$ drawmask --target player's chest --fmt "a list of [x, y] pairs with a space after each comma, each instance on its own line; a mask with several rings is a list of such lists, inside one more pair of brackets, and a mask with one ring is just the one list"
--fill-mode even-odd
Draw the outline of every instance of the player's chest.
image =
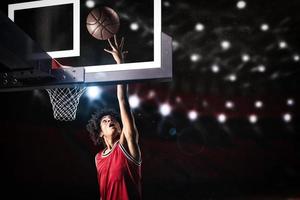
[[122, 156], [115, 155], [111, 155], [105, 158], [102, 158], [98, 165], [97, 170], [100, 176], [106, 176], [119, 179], [120, 178], [126, 175], [127, 172], [126, 161]]

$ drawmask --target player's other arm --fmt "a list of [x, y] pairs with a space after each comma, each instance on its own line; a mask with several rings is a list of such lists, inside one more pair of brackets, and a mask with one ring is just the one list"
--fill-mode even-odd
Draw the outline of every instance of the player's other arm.
[[[135, 160], [140, 161], [141, 157], [141, 155], [138, 143], [138, 133], [133, 115], [131, 111], [127, 95], [128, 87], [127, 85], [117, 85], [117, 94], [123, 127], [120, 139], [120, 143], [124, 146], [126, 147], [130, 154]], [[116, 34], [114, 37], [114, 41], [112, 42], [109, 38], [108, 40], [111, 50], [105, 49], [104, 50], [112, 55], [118, 65], [124, 62], [124, 56], [127, 52], [128, 51], [123, 51], [124, 39], [123, 37], [119, 45], [117, 41]]]

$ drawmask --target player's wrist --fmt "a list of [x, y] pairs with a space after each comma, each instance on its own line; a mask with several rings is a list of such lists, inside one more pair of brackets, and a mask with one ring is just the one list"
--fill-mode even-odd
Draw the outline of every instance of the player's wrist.
[[123, 59], [117, 59], [116, 62], [117, 64], [121, 64], [125, 62], [124, 61]]
[[127, 98], [127, 91], [128, 87], [127, 89], [128, 86], [124, 84], [118, 84], [117, 87], [117, 98], [120, 100], [126, 100]]

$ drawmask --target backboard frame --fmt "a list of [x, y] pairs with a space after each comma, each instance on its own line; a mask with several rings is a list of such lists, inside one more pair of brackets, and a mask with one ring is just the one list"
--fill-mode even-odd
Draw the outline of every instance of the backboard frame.
[[[170, 80], [172, 77], [172, 38], [169, 36], [161, 32], [161, 0], [153, 0], [154, 4], [154, 22], [153, 20], [154, 28], [153, 32], [154, 40], [154, 57], [153, 61], [132, 63], [112, 64], [97, 66], [82, 66], [70, 69], [51, 70], [51, 75], [56, 78], [56, 81], [52, 82], [41, 83], [40, 85], [23, 85], [22, 87], [0, 88], [0, 91], [9, 91], [52, 88], [57, 87], [71, 87], [76, 85], [85, 86], [101, 84], [113, 84], [123, 82], [133, 82], [145, 80]], [[40, 1], [28, 2], [22, 3], [10, 4], [8, 10], [9, 10], [8, 15], [11, 20], [14, 21], [14, 12], [18, 10], [68, 4], [72, 3], [74, 6], [73, 24], [74, 22], [74, 31], [79, 33], [75, 36], [74, 34], [74, 48], [78, 43], [80, 46], [80, 39], [75, 37], [80, 37], [80, 31], [75, 31], [79, 28], [80, 29], [78, 21], [80, 17], [79, 6], [80, 0], [63, 0], [59, 1], [53, 0], [42, 0]], [[80, 47], [78, 50], [74, 49], [63, 52], [65, 58], [66, 54], [73, 55], [79, 53], [80, 55]], [[52, 58], [59, 58], [62, 52], [47, 52]], [[61, 77], [68, 77], [66, 78], [59, 78]]]
[[[52, 0], [42, 0], [38, 1], [34, 1], [26, 2], [21, 3], [9, 4], [8, 9], [8, 17], [14, 22], [14, 15], [15, 11], [20, 10], [53, 6], [68, 4], [73, 4], [73, 45], [74, 49], [66, 51], [61, 51], [47, 52], [52, 58], [71, 57], [80, 55], [80, 28], [79, 24], [80, 18], [80, 0], [58, 0], [60, 1]], [[127, 70], [137, 69], [160, 68], [161, 60], [161, 24], [161, 0], [154, 0], [154, 31], [154, 60], [147, 62], [129, 63], [125, 63], [120, 65], [112, 64], [97, 66], [80, 66], [84, 68], [86, 73], [91, 73], [112, 71]]]

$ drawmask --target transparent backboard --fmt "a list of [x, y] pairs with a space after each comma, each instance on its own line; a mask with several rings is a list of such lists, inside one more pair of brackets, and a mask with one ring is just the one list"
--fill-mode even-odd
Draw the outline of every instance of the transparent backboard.
[[[171, 38], [161, 32], [161, 0], [147, 0], [143, 1], [129, 0], [61, 0], [17, 1], [11, 0], [9, 1], [1, 1], [1, 11], [42, 50], [32, 54], [40, 54], [32, 57], [40, 58], [44, 56], [57, 61], [63, 65], [72, 67], [72, 69], [65, 69], [58, 72], [50, 67], [41, 71], [50, 71], [49, 76], [54, 77], [51, 81], [42, 79], [29, 84], [20, 84], [19, 88], [32, 88], [72, 84], [82, 84], [105, 83], [124, 81], [129, 81], [151, 79], [168, 79], [172, 77], [172, 61]], [[104, 48], [109, 48], [108, 40], [99, 40], [90, 35], [86, 27], [86, 20], [87, 16], [92, 9], [100, 6], [108, 6], [118, 13], [120, 20], [120, 26], [117, 36], [119, 40], [123, 36], [125, 39], [124, 49], [128, 51], [125, 59], [125, 63], [117, 65], [110, 54], [104, 51]], [[1, 71], [2, 73], [9, 73], [13, 70]], [[0, 52], [5, 51], [5, 47], [1, 47]], [[5, 89], [14, 87], [10, 85]], [[19, 72], [17, 79], [21, 76]], [[19, 36], [14, 36], [12, 40]]]

